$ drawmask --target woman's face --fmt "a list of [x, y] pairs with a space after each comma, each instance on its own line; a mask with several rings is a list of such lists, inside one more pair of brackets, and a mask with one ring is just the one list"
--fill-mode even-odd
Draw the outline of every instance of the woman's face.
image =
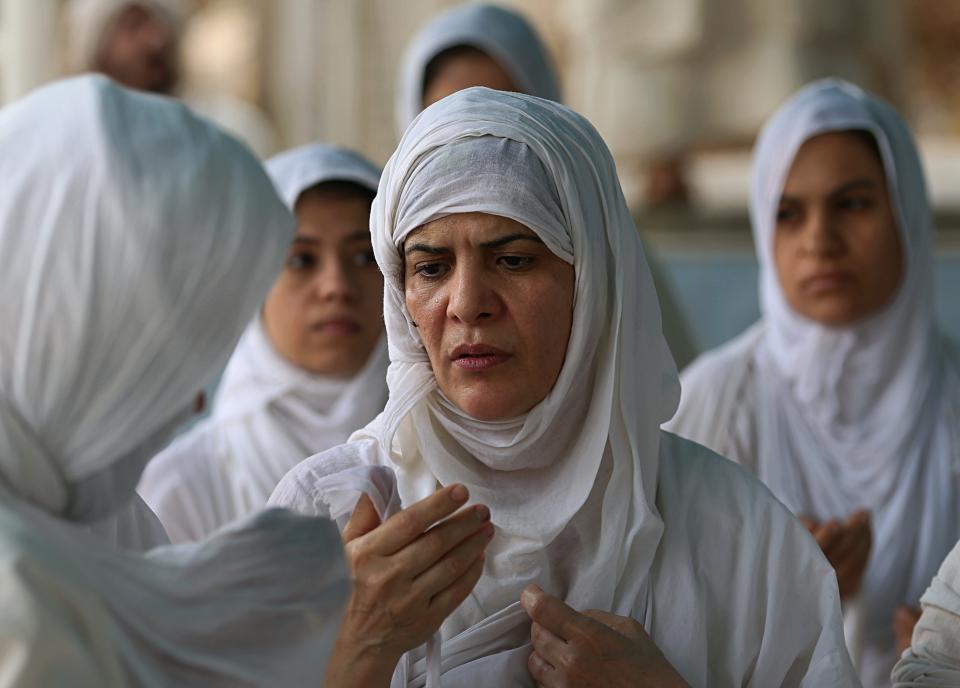
[[383, 331], [382, 309], [383, 281], [374, 259], [369, 230], [370, 199], [358, 192], [345, 192], [320, 186], [301, 195], [295, 207], [299, 225], [284, 268], [268, 295], [263, 312], [264, 326], [271, 341], [280, 354], [295, 365], [315, 374], [351, 376], [363, 367]]
[[407, 309], [418, 328], [441, 392], [464, 412], [482, 421], [502, 420], [520, 416], [544, 399], [554, 385], [562, 368], [572, 323], [575, 276], [573, 267], [554, 255], [532, 230], [513, 220], [482, 213], [464, 213], [433, 221], [412, 232], [404, 243], [404, 286]]
[[458, 51], [444, 60], [425, 88], [422, 106], [425, 108], [452, 94], [468, 88], [481, 86], [497, 90], [515, 92], [519, 90], [511, 78], [495, 59], [478, 50], [468, 49]]
[[801, 145], [788, 175], [779, 204], [773, 246], [774, 259], [781, 284], [789, 305], [801, 315], [827, 326], [845, 326], [876, 313], [893, 300], [902, 280], [903, 252], [882, 164], [876, 150], [861, 134], [853, 132], [833, 132], [813, 137]]

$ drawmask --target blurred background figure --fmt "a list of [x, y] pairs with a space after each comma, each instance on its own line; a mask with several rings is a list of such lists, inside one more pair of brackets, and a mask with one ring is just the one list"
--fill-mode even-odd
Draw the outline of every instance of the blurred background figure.
[[[64, 26], [67, 50], [67, 69], [72, 72], [100, 72], [129, 88], [166, 95], [181, 96], [195, 110], [211, 119], [246, 142], [262, 157], [274, 151], [276, 145], [275, 134], [267, 117], [255, 104], [219, 86], [215, 73], [219, 54], [218, 47], [234, 38], [241, 39], [250, 29], [244, 25], [244, 17], [225, 5], [209, 7], [206, 12], [193, 18], [189, 33], [184, 33], [187, 16], [186, 4], [180, 0], [70, 0], [65, 7]], [[180, 42], [194, 52], [210, 48], [208, 70], [193, 70], [193, 76], [202, 88], [183, 86], [181, 76]], [[230, 63], [221, 71], [229, 73]]]

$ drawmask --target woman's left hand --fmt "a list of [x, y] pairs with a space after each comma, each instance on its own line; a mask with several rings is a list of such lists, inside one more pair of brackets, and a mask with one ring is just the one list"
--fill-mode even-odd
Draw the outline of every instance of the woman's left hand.
[[671, 688], [689, 685], [668, 662], [641, 625], [633, 619], [595, 610], [578, 613], [559, 599], [544, 592], [535, 585], [530, 585], [521, 594], [521, 604], [533, 622], [531, 633], [534, 650], [527, 665], [538, 686], [545, 688], [580, 687], [628, 688], [632, 687]]

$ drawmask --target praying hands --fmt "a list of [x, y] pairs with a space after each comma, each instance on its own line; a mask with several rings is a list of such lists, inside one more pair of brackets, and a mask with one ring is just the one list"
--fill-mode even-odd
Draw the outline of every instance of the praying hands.
[[643, 687], [670, 688], [688, 685], [667, 660], [640, 623], [631, 618], [596, 610], [579, 613], [559, 599], [544, 592], [537, 586], [529, 585], [521, 595], [521, 603], [532, 621], [531, 637], [534, 650], [528, 662], [528, 667], [539, 688], [561, 688], [567, 686], [616, 688]]
[[846, 599], [855, 595], [859, 591], [872, 545], [872, 531], [869, 511], [859, 510], [851, 515], [846, 521], [830, 520], [822, 522], [816, 522], [809, 518], [801, 515], [800, 519], [814, 537], [826, 557], [835, 570], [837, 578], [841, 599]]

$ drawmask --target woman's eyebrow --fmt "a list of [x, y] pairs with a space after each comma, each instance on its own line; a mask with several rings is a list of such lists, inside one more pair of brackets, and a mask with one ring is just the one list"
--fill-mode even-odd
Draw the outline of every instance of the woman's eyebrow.
[[523, 234], [512, 234], [492, 241], [481, 244], [481, 248], [499, 248], [516, 241], [531, 241], [539, 244], [543, 244], [543, 242], [537, 235]]
[[869, 178], [858, 178], [844, 183], [831, 192], [830, 196], [839, 195], [854, 190], [864, 188], [874, 189], [880, 186], [876, 180]]
[[426, 253], [432, 255], [441, 255], [449, 252], [449, 249], [442, 247], [437, 247], [422, 243], [415, 243], [408, 247], [404, 245], [404, 255], [409, 255], [412, 253]]
[[318, 245], [322, 243], [318, 238], [307, 235], [296, 235], [293, 239], [293, 243], [302, 243], [314, 245]]
[[359, 230], [348, 235], [344, 237], [343, 241], [360, 241], [371, 242], [371, 234], [369, 230], [365, 229], [363, 230]]

